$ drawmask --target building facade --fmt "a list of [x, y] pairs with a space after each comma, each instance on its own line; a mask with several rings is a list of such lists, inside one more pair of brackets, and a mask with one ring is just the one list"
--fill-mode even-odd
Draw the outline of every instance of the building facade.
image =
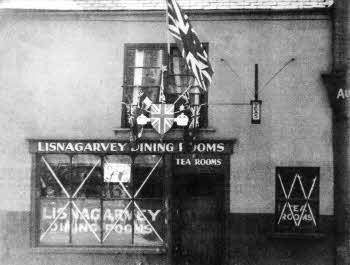
[[[342, 264], [336, 253], [339, 239], [335, 224], [340, 218], [335, 212], [337, 162], [334, 150], [334, 111], [321, 75], [334, 71], [334, 8], [332, 2], [314, 1], [180, 1], [207, 52], [214, 71], [212, 83], [207, 92], [195, 86], [188, 95], [192, 108], [201, 106], [199, 114], [189, 115], [191, 122], [198, 123], [194, 138], [186, 138], [186, 131], [178, 122], [162, 138], [149, 124], [135, 129], [141, 138], [130, 142], [130, 104], [141, 102], [144, 116], [149, 119], [151, 109], [148, 105], [159, 103], [159, 91], [163, 80], [166, 102], [175, 103], [175, 116], [179, 116], [186, 101], [182, 94], [192, 81], [192, 74], [187, 68], [173, 39], [168, 37], [163, 1], [136, 1], [133, 5], [126, 1], [57, 1], [50, 7], [35, 2], [18, 4], [14, 1], [6, 1], [2, 3], [0, 89], [2, 97], [1, 120], [4, 125], [1, 136], [1, 217], [0, 264], [289, 264]], [[257, 125], [252, 122], [252, 102], [256, 87], [261, 103], [261, 121]]]

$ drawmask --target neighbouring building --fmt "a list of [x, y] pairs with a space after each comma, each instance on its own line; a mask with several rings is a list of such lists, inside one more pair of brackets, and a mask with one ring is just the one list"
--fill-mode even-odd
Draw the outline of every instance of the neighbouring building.
[[[178, 1], [188, 16], [207, 53], [214, 72], [211, 86], [205, 92], [193, 82], [193, 77], [172, 37], [167, 32], [165, 0], [106, 0], [20, 1], [0, 1], [0, 96], [1, 145], [0, 188], [0, 264], [79, 264], [148, 264], [317, 265], [350, 264], [350, 217], [347, 173], [349, 169], [347, 68], [348, 52], [348, 5], [346, 1], [298, 0], [269, 1], [265, 0]], [[158, 101], [163, 86], [167, 104], [174, 104], [174, 119], [156, 122], [155, 111], [164, 111]], [[134, 126], [133, 130], [140, 134], [140, 140], [130, 140], [130, 124], [142, 115], [145, 126]], [[150, 118], [154, 126], [174, 125], [162, 138], [151, 126]], [[185, 112], [196, 130], [183, 128], [180, 119]], [[193, 83], [188, 93], [183, 93]]]

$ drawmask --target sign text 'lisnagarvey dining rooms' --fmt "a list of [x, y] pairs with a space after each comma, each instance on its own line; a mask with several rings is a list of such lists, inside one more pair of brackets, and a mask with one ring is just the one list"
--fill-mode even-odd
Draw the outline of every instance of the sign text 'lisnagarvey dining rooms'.
[[[39, 140], [37, 141], [31, 141], [31, 151], [41, 153], [128, 153], [132, 152], [145, 153], [181, 153], [185, 151], [185, 143], [180, 141], [162, 141], [164, 142], [155, 141], [139, 142], [136, 146], [132, 146], [129, 142], [117, 141], [95, 141], [81, 140], [83, 141], [75, 140], [70, 141], [48, 140]], [[192, 152], [201, 153], [232, 153], [232, 141], [197, 141], [199, 142], [194, 142]]]

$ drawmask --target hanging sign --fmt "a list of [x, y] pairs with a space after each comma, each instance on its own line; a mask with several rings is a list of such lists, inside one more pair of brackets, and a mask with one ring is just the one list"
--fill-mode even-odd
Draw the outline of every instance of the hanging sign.
[[260, 100], [254, 100], [252, 101], [251, 102], [251, 123], [254, 124], [260, 124], [261, 122], [261, 109], [262, 101]]

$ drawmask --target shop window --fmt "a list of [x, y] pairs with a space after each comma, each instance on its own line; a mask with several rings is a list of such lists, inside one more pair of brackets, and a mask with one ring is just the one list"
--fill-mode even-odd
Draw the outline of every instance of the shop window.
[[313, 233], [318, 232], [319, 224], [319, 175], [320, 169], [317, 167], [276, 167], [276, 200], [275, 223], [275, 230], [279, 233], [296, 233], [300, 234], [305, 233]]
[[37, 246], [134, 246], [164, 246], [165, 227], [163, 180], [163, 161], [161, 156], [151, 155], [141, 155], [133, 157], [125, 155], [108, 155], [100, 156], [84, 154], [71, 155], [61, 154], [37, 155], [37, 185], [38, 191], [36, 200], [39, 211], [37, 218]]
[[[191, 105], [202, 105], [199, 120], [199, 127], [207, 127], [207, 116], [208, 109], [206, 104], [208, 100], [207, 93], [202, 91], [198, 86], [191, 72], [188, 68], [186, 62], [182, 57], [179, 50], [175, 46], [171, 46], [169, 57], [166, 44], [127, 44], [125, 48], [124, 92], [123, 95], [123, 102], [127, 104], [136, 105], [139, 101], [142, 107], [143, 100], [147, 97], [152, 103], [159, 103], [159, 94], [161, 83], [162, 71], [162, 67], [166, 65], [167, 69], [164, 75], [164, 92], [166, 99], [166, 103], [172, 103], [176, 102], [175, 107], [175, 112], [180, 110], [180, 106], [186, 102], [185, 98], [181, 96], [191, 83], [193, 86], [187, 96]], [[126, 106], [123, 107], [122, 127], [129, 127]], [[149, 116], [149, 112], [144, 112], [145, 116]], [[204, 44], [205, 49], [208, 50], [208, 45]]]

